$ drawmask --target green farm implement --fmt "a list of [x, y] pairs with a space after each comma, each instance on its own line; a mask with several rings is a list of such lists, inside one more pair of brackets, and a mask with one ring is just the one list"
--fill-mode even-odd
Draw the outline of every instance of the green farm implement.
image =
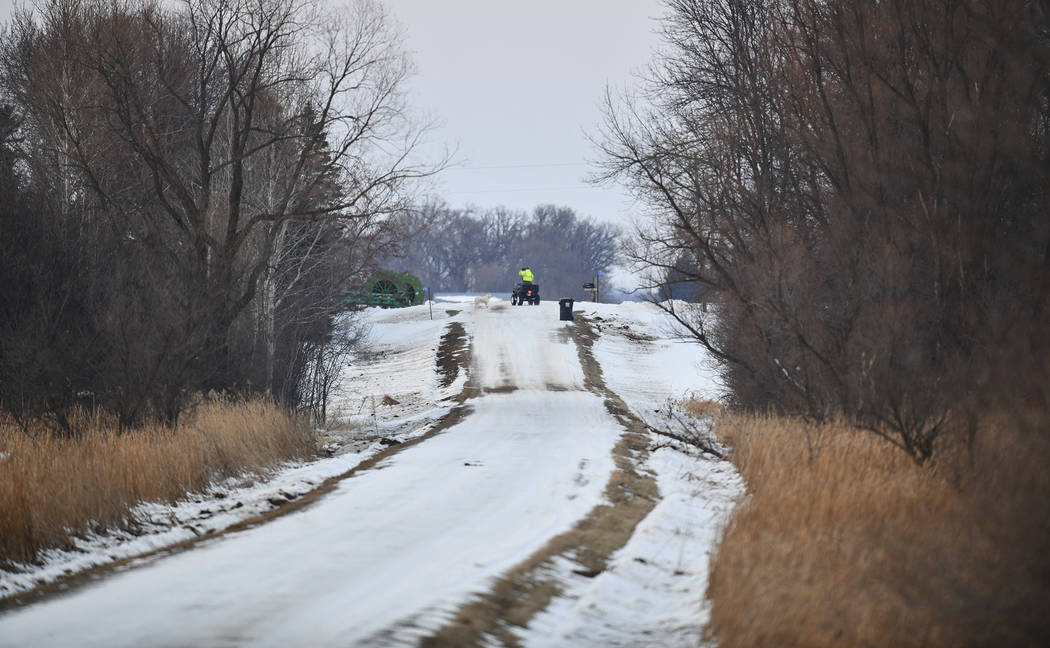
[[378, 306], [384, 308], [397, 308], [423, 304], [424, 298], [424, 292], [420, 279], [409, 273], [396, 273], [388, 271], [379, 271], [372, 275], [365, 284], [364, 290], [347, 292], [344, 301], [348, 307]]

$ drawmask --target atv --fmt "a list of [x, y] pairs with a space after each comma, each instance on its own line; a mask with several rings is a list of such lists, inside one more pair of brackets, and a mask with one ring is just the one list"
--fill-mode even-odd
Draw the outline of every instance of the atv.
[[515, 287], [512, 293], [512, 305], [521, 305], [527, 302], [533, 305], [538, 305], [540, 300], [539, 291], [539, 285], [528, 282], [523, 282]]

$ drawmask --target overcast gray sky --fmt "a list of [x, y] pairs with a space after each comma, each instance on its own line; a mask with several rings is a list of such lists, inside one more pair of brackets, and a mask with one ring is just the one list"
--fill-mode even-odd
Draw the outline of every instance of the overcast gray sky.
[[648, 63], [661, 9], [660, 0], [385, 0], [388, 8], [405, 28], [407, 46], [413, 53], [419, 72], [411, 85], [416, 105], [441, 120], [444, 125], [435, 135], [457, 147], [462, 168], [452, 168], [439, 179], [443, 195], [453, 205], [471, 204], [529, 209], [542, 201], [571, 206], [585, 216], [622, 221], [633, 209], [629, 197], [618, 188], [596, 188], [583, 182], [591, 169], [586, 162], [596, 156], [585, 135], [594, 132], [601, 118], [599, 105], [606, 83], [619, 88], [632, 81], [632, 75]]
[[[404, 29], [407, 47], [419, 68], [409, 87], [414, 107], [442, 124], [431, 134], [431, 143], [455, 148], [457, 164], [438, 177], [436, 191], [455, 207], [470, 203], [483, 207], [500, 205], [527, 210], [543, 202], [573, 207], [580, 214], [602, 220], [626, 221], [633, 209], [629, 196], [618, 188], [596, 188], [583, 181], [592, 169], [586, 162], [596, 156], [585, 135], [594, 132], [601, 118], [599, 105], [606, 83], [618, 88], [632, 82], [632, 74], [645, 66], [656, 43], [656, 18], [662, 11], [660, 0], [382, 0]], [[14, 0], [0, 0], [0, 16], [6, 22]]]

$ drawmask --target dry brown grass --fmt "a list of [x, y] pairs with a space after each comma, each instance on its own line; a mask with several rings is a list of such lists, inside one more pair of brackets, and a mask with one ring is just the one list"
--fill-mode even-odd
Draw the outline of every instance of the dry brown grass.
[[688, 414], [694, 418], [699, 419], [707, 419], [717, 420], [726, 413], [725, 407], [719, 402], [694, 395], [681, 401], [681, 408]]
[[713, 600], [710, 633], [723, 646], [983, 646], [1050, 645], [1047, 619], [1050, 566], [1046, 552], [1050, 535], [1046, 439], [991, 429], [979, 436], [973, 453], [945, 454], [934, 466], [921, 467], [872, 435], [841, 424], [817, 425], [783, 418], [725, 416], [717, 427], [733, 448], [732, 459], [747, 481], [749, 497], [735, 512], [713, 560], [708, 596]]
[[243, 401], [220, 399], [201, 403], [175, 427], [151, 424], [119, 434], [114, 421], [102, 415], [79, 414], [74, 424], [82, 432], [78, 438], [58, 438], [35, 424], [27, 432], [8, 422], [0, 421], [0, 562], [32, 562], [42, 549], [69, 547], [76, 536], [107, 528], [126, 528], [134, 525], [130, 510], [140, 501], [174, 502], [190, 493], [204, 490], [211, 482], [238, 475], [261, 474], [287, 459], [306, 457], [315, 450], [311, 431], [275, 404], [263, 400]]

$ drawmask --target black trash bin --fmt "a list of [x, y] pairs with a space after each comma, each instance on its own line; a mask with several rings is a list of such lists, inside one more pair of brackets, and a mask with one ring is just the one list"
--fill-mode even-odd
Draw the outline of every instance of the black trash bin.
[[559, 299], [560, 313], [560, 320], [565, 321], [573, 321], [573, 313], [572, 311], [574, 300], [570, 298]]

